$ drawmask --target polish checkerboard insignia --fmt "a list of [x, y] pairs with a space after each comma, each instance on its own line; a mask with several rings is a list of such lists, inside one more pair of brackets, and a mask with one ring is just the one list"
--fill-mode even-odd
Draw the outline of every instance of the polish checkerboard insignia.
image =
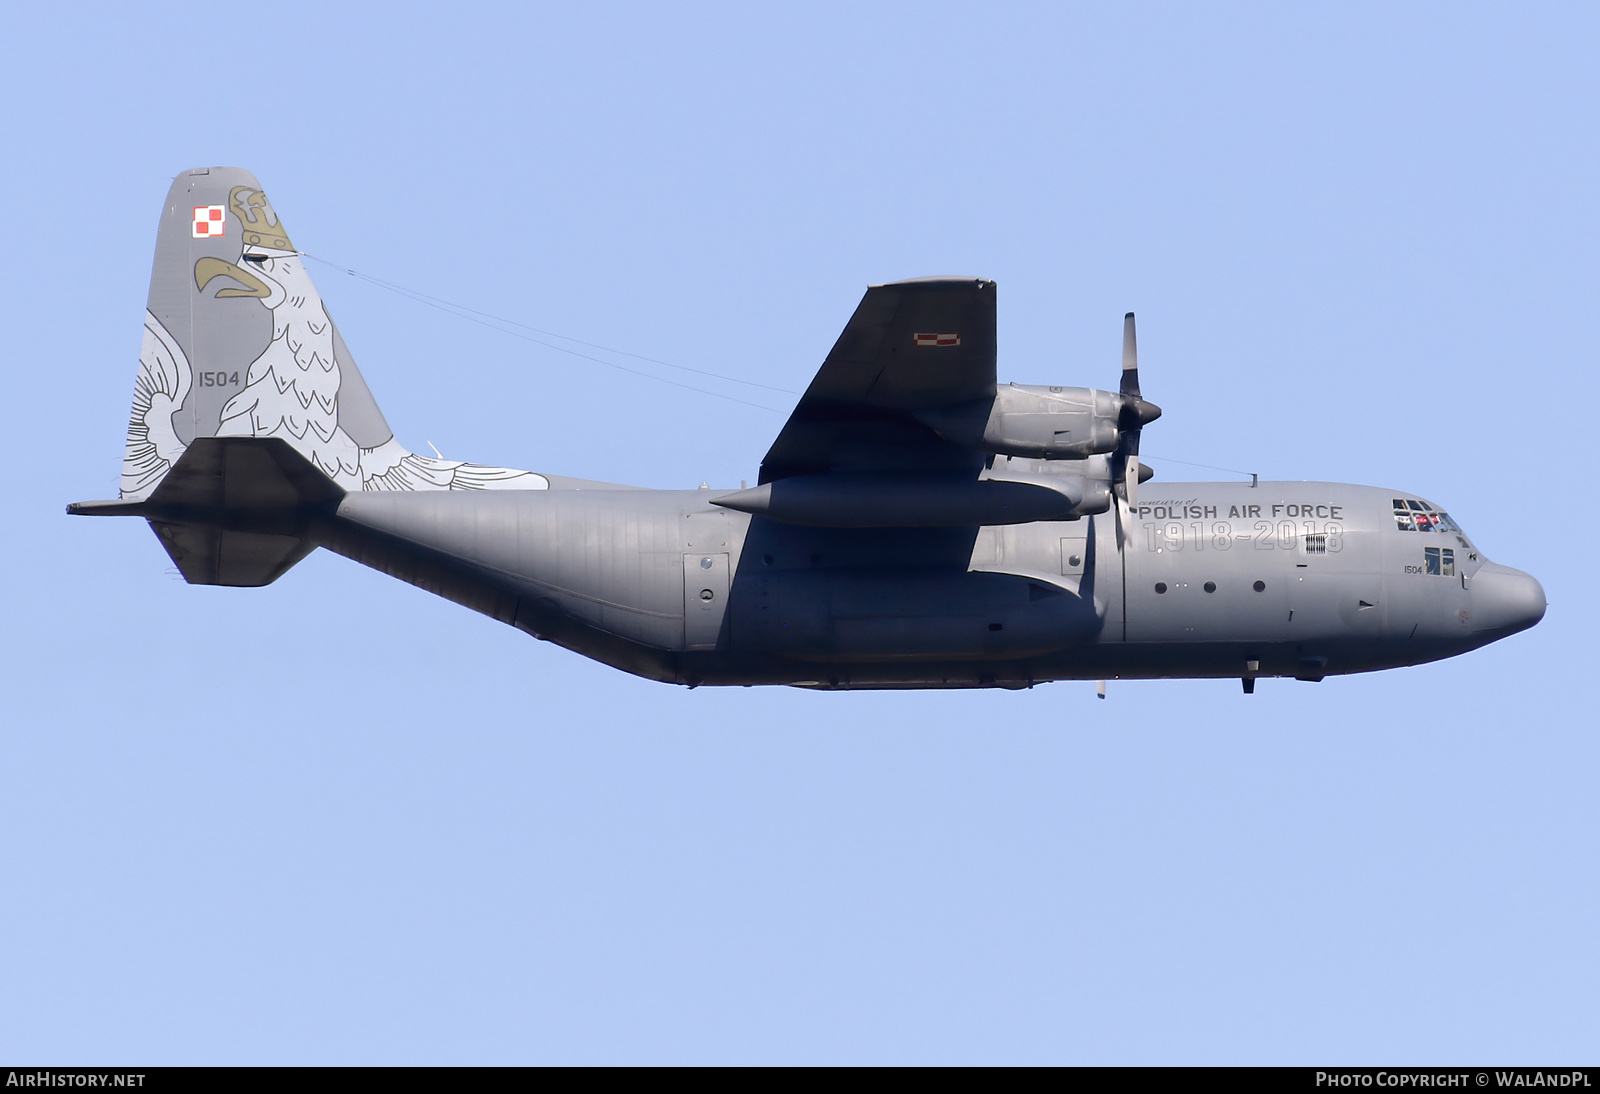
[[960, 345], [960, 333], [914, 333], [914, 345], [920, 347], [947, 347]]
[[193, 212], [192, 234], [194, 238], [206, 238], [225, 236], [226, 219], [225, 208], [220, 205], [194, 207]]

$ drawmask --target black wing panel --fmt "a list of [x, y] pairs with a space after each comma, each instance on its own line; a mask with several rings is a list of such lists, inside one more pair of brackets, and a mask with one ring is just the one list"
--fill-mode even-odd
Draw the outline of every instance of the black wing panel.
[[931, 278], [871, 286], [762, 463], [760, 482], [837, 470], [876, 471], [963, 470], [982, 466], [983, 454], [975, 446], [946, 439], [963, 430], [944, 427], [974, 417], [980, 436], [996, 387], [995, 282], [969, 278]]

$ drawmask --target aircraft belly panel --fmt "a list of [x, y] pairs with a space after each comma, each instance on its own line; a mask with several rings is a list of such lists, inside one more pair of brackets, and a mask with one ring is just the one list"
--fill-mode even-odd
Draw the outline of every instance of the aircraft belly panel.
[[985, 660], [1034, 655], [1089, 641], [1102, 625], [1092, 603], [1053, 585], [1013, 575], [940, 571], [922, 573], [888, 570], [840, 570], [820, 569], [759, 573], [740, 585], [733, 602], [732, 632], [736, 651], [825, 662], [913, 661], [934, 659]]

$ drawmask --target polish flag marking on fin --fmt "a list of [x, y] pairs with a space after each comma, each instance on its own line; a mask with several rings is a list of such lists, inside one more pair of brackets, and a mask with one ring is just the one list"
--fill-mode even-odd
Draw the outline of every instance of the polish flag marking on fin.
[[921, 347], [944, 347], [960, 345], [960, 335], [956, 333], [914, 333], [914, 345]]
[[193, 207], [192, 234], [194, 238], [203, 238], [220, 237], [225, 235], [226, 217], [224, 207], [219, 205]]

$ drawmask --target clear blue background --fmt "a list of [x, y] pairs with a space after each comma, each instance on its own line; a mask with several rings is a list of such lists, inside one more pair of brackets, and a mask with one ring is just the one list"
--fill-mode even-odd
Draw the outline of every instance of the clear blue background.
[[[1135, 4], [463, 5], [14, 5], [0, 18], [6, 488], [0, 691], [0, 1063], [909, 1062], [1594, 1063], [1600, 1046], [1600, 808], [1596, 802], [1594, 479], [1600, 10], [1591, 4]], [[209, 163], [250, 167], [309, 253], [454, 302], [639, 354], [799, 392], [870, 281], [955, 272], [999, 281], [1002, 379], [1113, 386], [1124, 310], [1138, 311], [1145, 393], [1167, 409], [1144, 443], [1162, 481], [1212, 475], [1171, 461], [1411, 489], [1449, 508], [1490, 556], [1539, 576], [1552, 606], [1536, 630], [1443, 664], [1320, 683], [1214, 681], [1049, 685], [1024, 693], [815, 694], [788, 689], [682, 690], [621, 675], [322, 552], [262, 591], [186, 587], [141, 522], [67, 518], [65, 502], [115, 493], [157, 214], [172, 174]], [[750, 479], [794, 397], [622, 361], [770, 407], [761, 410], [553, 352], [315, 266], [323, 293], [400, 439], [478, 461], [674, 489]]]

